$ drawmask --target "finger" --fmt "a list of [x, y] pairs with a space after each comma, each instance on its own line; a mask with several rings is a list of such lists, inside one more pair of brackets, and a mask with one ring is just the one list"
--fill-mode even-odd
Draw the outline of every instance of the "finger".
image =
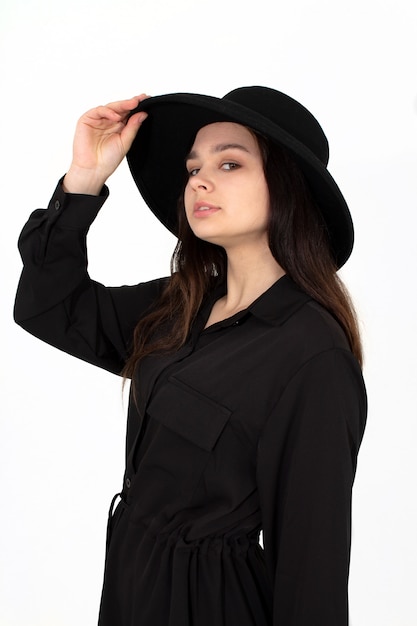
[[[142, 101], [150, 97], [145, 94], [141, 94], [140, 96], [136, 96], [127, 100], [120, 101], [108, 104], [104, 109], [111, 110], [113, 113], [108, 119], [126, 124], [127, 124], [131, 116], [132, 111], [136, 109], [140, 103]], [[133, 119], [141, 123], [145, 118], [145, 117], [137, 119], [136, 117]], [[103, 109], [102, 111], [103, 115], [105, 113]], [[119, 117], [114, 117], [117, 115]]]
[[142, 94], [126, 100], [124, 100], [110, 103], [106, 106], [112, 110], [120, 114], [128, 113], [134, 109], [138, 106], [140, 102], [150, 97], [145, 94]]
[[140, 102], [147, 99], [152, 97], [151, 95], [145, 94], [144, 93], [142, 94], [134, 97]]
[[135, 126], [140, 126], [143, 122], [148, 116], [148, 113], [144, 111], [140, 111], [131, 115], [127, 121], [126, 126], [132, 125]]
[[97, 121], [102, 119], [106, 119], [112, 121], [120, 121], [121, 117], [120, 113], [119, 113], [108, 106], [99, 106], [87, 111], [81, 119], [89, 119]]
[[131, 116], [128, 121], [121, 133], [121, 137], [126, 153], [130, 148], [142, 123], [145, 121], [148, 116], [147, 112], [141, 111]]
[[119, 122], [126, 123], [126, 122], [131, 111], [138, 107], [140, 102], [150, 97], [146, 93], [132, 98], [111, 103], [104, 106], [99, 106], [89, 110], [82, 117], [79, 121], [96, 121], [105, 120], [113, 122]]

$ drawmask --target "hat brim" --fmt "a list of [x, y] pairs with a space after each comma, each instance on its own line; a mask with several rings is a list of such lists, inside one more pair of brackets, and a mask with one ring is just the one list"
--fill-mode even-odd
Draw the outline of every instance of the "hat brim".
[[141, 102], [132, 114], [142, 110], [148, 112], [148, 117], [142, 125], [127, 155], [127, 160], [134, 180], [144, 200], [155, 215], [173, 234], [177, 235], [177, 204], [186, 179], [185, 160], [199, 129], [206, 125], [221, 121], [230, 121], [249, 127], [288, 149], [302, 170], [327, 227], [332, 248], [338, 269], [344, 264], [351, 254], [354, 237], [352, 219], [346, 202], [336, 183], [322, 162], [303, 144], [275, 123], [246, 107], [232, 101], [198, 94], [178, 93], [149, 98]]

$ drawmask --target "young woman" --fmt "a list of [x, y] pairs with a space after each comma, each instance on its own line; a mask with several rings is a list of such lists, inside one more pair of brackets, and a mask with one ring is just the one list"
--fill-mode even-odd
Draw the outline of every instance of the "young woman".
[[[62, 350], [132, 380], [128, 416], [126, 473], [116, 510], [110, 509], [105, 573], [99, 626], [348, 626], [347, 590], [350, 547], [351, 491], [366, 415], [366, 398], [361, 372], [361, 345], [353, 308], [336, 272], [349, 257], [353, 243], [353, 229], [347, 204], [327, 169], [328, 143], [318, 122], [303, 106], [280, 92], [262, 86], [237, 89], [221, 99], [193, 94], [174, 94], [150, 98], [142, 96], [91, 110], [78, 121], [72, 166], [55, 191], [48, 209], [33, 212], [19, 239], [24, 266], [16, 301], [15, 318], [25, 329]], [[135, 180], [146, 202], [162, 223], [179, 236], [170, 277], [130, 287], [108, 288], [91, 280], [87, 273], [85, 235], [107, 196], [106, 180], [126, 155]]]

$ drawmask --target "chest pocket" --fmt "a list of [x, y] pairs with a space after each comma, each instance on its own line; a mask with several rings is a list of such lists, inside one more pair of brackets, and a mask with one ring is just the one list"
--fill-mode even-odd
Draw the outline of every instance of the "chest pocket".
[[231, 415], [232, 411], [209, 398], [172, 375], [157, 391], [148, 406], [149, 421], [146, 433], [141, 444], [140, 460], [134, 480], [135, 502], [132, 521], [138, 521], [158, 527], [158, 533], [162, 530], [164, 520], [171, 519], [188, 504], [198, 484], [210, 457]]
[[192, 388], [177, 378], [172, 376], [152, 401], [148, 409], [150, 416], [157, 420], [166, 427], [205, 451], [210, 452], [214, 447], [231, 414], [230, 410]]

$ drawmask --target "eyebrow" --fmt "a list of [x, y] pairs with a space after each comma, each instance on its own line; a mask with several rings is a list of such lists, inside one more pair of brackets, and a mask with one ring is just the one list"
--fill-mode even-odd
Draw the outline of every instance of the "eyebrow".
[[[240, 144], [234, 143], [227, 143], [225, 144], [218, 144], [214, 146], [211, 150], [212, 153], [217, 153], [225, 151], [229, 149], [238, 149], [247, 153], [251, 152], [244, 146]], [[199, 152], [193, 150], [186, 156], [185, 161], [197, 158]]]

